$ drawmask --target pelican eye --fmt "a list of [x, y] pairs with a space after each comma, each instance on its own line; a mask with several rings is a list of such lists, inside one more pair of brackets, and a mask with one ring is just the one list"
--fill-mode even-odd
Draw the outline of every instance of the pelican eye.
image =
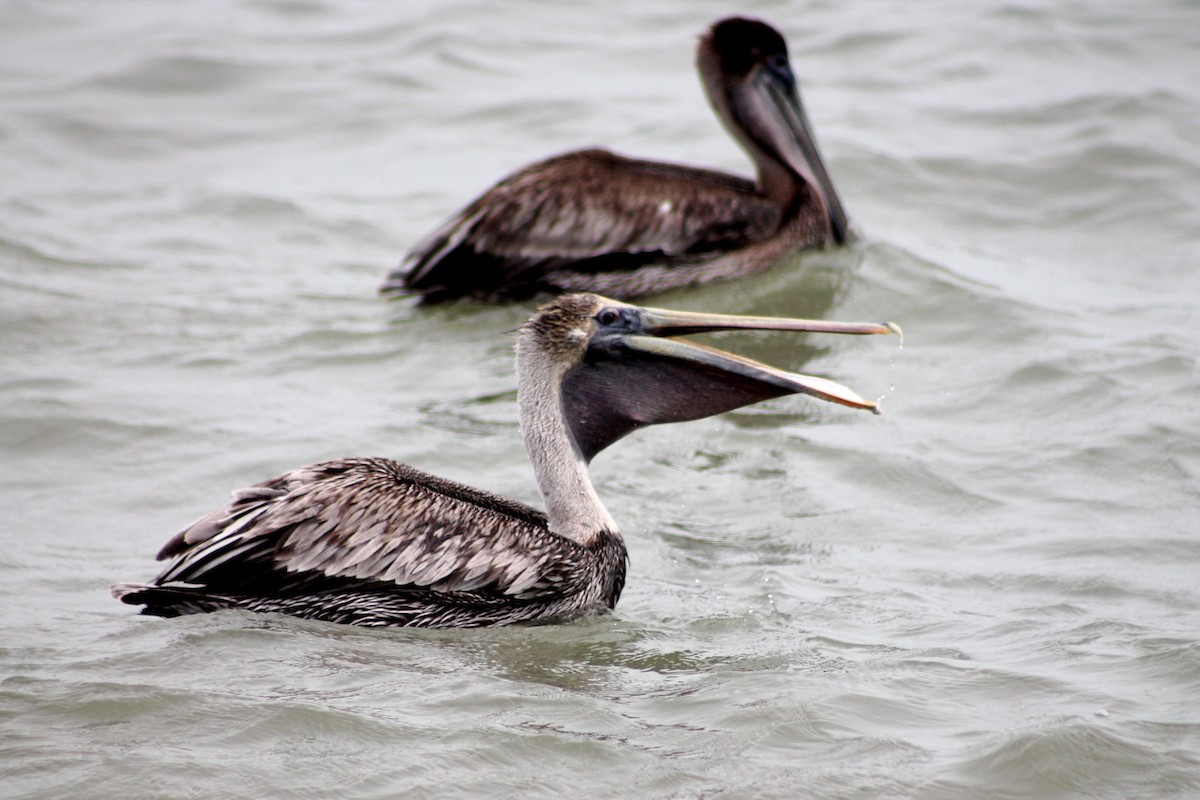
[[597, 314], [596, 319], [601, 325], [610, 326], [617, 324], [621, 317], [618, 311], [610, 308], [601, 311]]

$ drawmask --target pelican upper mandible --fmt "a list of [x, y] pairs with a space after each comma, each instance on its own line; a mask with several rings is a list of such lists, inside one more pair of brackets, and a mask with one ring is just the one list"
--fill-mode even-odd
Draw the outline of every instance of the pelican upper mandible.
[[232, 502], [174, 535], [158, 554], [168, 564], [151, 583], [114, 585], [113, 596], [147, 614], [167, 617], [233, 608], [369, 626], [472, 627], [572, 618], [614, 608], [625, 582], [627, 554], [618, 526], [600, 501], [589, 477], [589, 462], [604, 448], [641, 426], [698, 419], [771, 398], [799, 392], [855, 408], [876, 410], [875, 405], [833, 381], [784, 371], [679, 337], [694, 333], [740, 329], [868, 334], [900, 333], [896, 326], [689, 313], [640, 307], [590, 294], [560, 296], [538, 311], [519, 331], [517, 343], [518, 403], [523, 438], [546, 507], [543, 511], [381, 458], [346, 458], [306, 466], [234, 493]]
[[466, 296], [487, 300], [516, 299], [544, 292], [593, 291], [624, 299], [658, 291], [737, 277], [760, 271], [799, 249], [846, 240], [848, 221], [821, 156], [791, 71], [785, 39], [766, 22], [734, 16], [716, 22], [700, 37], [696, 62], [708, 99], [723, 124], [755, 163], [755, 181], [706, 169], [629, 158], [598, 149], [571, 152], [530, 165], [506, 177], [416, 245], [380, 289], [387, 295], [417, 295], [430, 302]]

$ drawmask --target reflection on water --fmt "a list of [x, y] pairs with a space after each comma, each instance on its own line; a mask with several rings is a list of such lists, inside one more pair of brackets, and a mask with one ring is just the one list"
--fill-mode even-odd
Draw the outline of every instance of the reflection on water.
[[1195, 344], [1199, 90], [1193, 84], [1196, 12], [1167, 0], [1136, 6], [928, 3], [913, 7], [812, 3], [758, 8], [788, 34], [809, 113], [859, 238], [849, 248], [807, 253], [751, 279], [650, 297], [651, 305], [748, 314], [898, 321], [905, 344], [747, 333], [714, 337], [721, 347], [887, 397], [881, 418], [789, 397], [714, 419], [641, 431], [596, 458], [593, 477], [631, 547], [630, 579], [616, 615], [579, 624], [491, 631], [385, 632], [234, 613], [167, 621], [140, 618], [107, 597], [110, 582], [153, 575], [152, 554], [173, 531], [221, 503], [229, 490], [325, 457], [380, 454], [528, 502], [538, 501], [516, 422], [511, 333], [536, 305], [420, 307], [378, 299], [378, 281], [425, 232], [504, 173], [550, 153], [591, 146], [745, 173], [750, 167], [705, 106], [691, 63], [695, 35], [726, 7], [680, 3], [564, 6], [235, 2], [172, 4], [6, 4], [0, 15], [0, 473], [6, 520], [0, 528], [0, 794], [13, 797], [276, 796], [636, 796], [880, 796], [1162, 797], [1200, 794], [1200, 731], [1189, 698], [1196, 690], [1196, 515], [1200, 452]]

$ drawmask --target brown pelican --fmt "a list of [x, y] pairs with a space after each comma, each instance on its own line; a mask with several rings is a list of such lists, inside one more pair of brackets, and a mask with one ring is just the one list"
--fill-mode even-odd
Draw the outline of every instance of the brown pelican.
[[875, 405], [833, 381], [784, 371], [676, 337], [699, 332], [752, 329], [868, 334], [899, 332], [896, 326], [689, 313], [637, 307], [590, 294], [560, 296], [519, 329], [517, 344], [518, 399], [522, 433], [546, 507], [545, 512], [381, 458], [349, 458], [310, 465], [237, 492], [229, 504], [174, 535], [157, 555], [170, 563], [152, 583], [114, 585], [114, 597], [142, 608], [142, 613], [166, 617], [234, 608], [371, 626], [474, 627], [569, 618], [614, 608], [625, 581], [626, 549], [617, 526], [600, 501], [588, 477], [588, 463], [599, 451], [640, 426], [702, 418], [770, 398], [801, 392], [852, 407], [877, 410]]
[[526, 297], [539, 292], [594, 291], [626, 299], [651, 292], [731, 278], [762, 270], [798, 249], [846, 240], [848, 220], [824, 165], [798, 93], [782, 35], [762, 21], [730, 17], [716, 23], [699, 39], [697, 64], [708, 99], [729, 132], [747, 152], [758, 170], [756, 181], [704, 169], [628, 158], [602, 150], [575, 151], [534, 164], [506, 177], [416, 246], [380, 288], [384, 294], [417, 295], [430, 302], [466, 296], [489, 300]]

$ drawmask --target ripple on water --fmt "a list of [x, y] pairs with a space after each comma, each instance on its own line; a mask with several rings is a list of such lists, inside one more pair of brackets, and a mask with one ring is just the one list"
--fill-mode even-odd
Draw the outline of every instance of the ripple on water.
[[1070, 718], [1055, 722], [1047, 722], [1017, 731], [998, 732], [973, 750], [961, 763], [947, 765], [948, 777], [932, 780], [925, 788], [928, 796], [958, 797], [994, 790], [986, 787], [1004, 786], [1011, 796], [1044, 796], [1051, 794], [1110, 796], [1181, 796], [1200, 788], [1195, 772], [1198, 761], [1180, 748], [1182, 731], [1169, 731], [1160, 726], [1149, 726], [1157, 730], [1134, 733], [1120, 731], [1107, 719], [1089, 720]]

